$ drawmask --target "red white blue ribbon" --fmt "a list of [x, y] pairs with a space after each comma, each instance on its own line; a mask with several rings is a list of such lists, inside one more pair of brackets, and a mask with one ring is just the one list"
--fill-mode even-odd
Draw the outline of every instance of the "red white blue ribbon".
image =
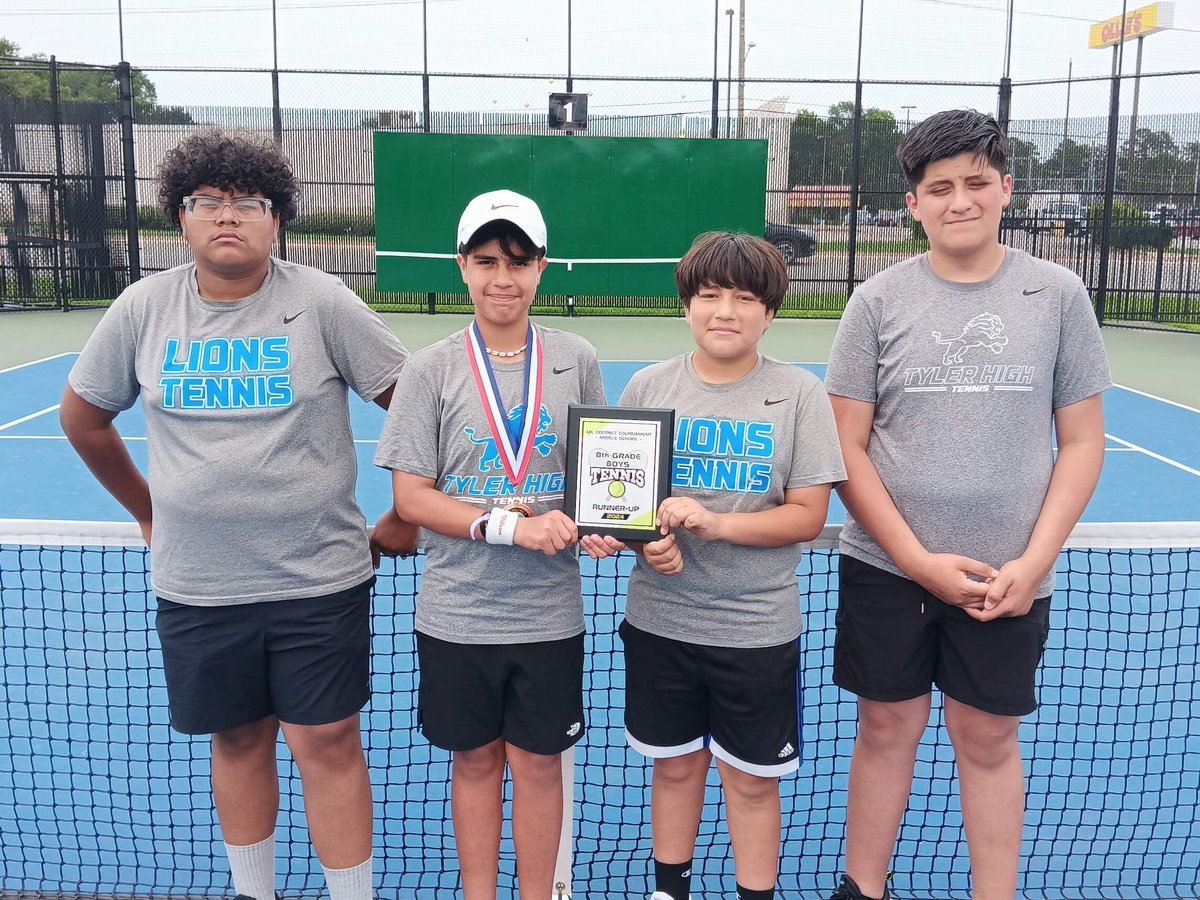
[[511, 484], [519, 488], [532, 455], [540, 416], [542, 389], [543, 352], [539, 331], [529, 322], [524, 377], [522, 414], [519, 422], [511, 424], [495, 379], [495, 375], [477, 324], [473, 321], [464, 333], [469, 362], [501, 463]]

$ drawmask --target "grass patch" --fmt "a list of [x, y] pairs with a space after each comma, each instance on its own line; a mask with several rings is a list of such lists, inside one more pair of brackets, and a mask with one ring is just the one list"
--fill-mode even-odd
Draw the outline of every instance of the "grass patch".
[[1163, 293], [1159, 297], [1156, 311], [1153, 294], [1114, 295], [1110, 293], [1106, 298], [1105, 309], [1105, 323], [1120, 324], [1169, 326], [1180, 330], [1200, 332], [1200, 298], [1181, 296]]

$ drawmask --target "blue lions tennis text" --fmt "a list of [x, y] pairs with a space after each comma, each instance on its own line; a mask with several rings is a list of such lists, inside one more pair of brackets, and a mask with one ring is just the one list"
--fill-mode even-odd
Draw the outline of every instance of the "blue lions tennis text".
[[184, 342], [175, 337], [165, 341], [160, 382], [163, 408], [198, 409], [229, 409], [285, 407], [292, 404], [294, 396], [289, 370], [291, 362], [287, 336], [268, 337], [214, 338]]

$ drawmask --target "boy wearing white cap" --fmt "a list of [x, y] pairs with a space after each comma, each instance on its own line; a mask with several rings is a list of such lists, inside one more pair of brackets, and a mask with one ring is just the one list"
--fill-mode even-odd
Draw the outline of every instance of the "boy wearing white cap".
[[418, 706], [420, 727], [430, 743], [452, 752], [452, 811], [465, 900], [496, 898], [502, 817], [502, 784], [506, 764], [513, 778], [513, 834], [521, 899], [550, 897], [562, 816], [561, 753], [582, 737], [583, 612], [578, 562], [566, 549], [579, 540], [575, 523], [563, 512], [568, 404], [604, 404], [605, 398], [595, 349], [576, 335], [531, 324], [528, 312], [546, 264], [546, 225], [535, 201], [503, 189], [478, 196], [464, 209], [457, 232], [458, 264], [476, 310], [472, 323], [464, 330], [416, 353], [404, 369], [379, 444], [375, 463], [392, 470], [395, 509], [427, 530], [426, 563], [415, 619], [420, 679]]

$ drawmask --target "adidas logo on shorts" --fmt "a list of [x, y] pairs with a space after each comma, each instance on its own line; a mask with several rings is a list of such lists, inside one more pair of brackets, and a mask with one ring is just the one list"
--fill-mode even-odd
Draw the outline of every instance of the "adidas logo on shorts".
[[566, 732], [568, 736], [574, 736], [579, 733], [581, 726], [581, 722], [576, 722], [571, 725]]
[[788, 741], [778, 755], [778, 758], [783, 759], [795, 753], [795, 748]]

